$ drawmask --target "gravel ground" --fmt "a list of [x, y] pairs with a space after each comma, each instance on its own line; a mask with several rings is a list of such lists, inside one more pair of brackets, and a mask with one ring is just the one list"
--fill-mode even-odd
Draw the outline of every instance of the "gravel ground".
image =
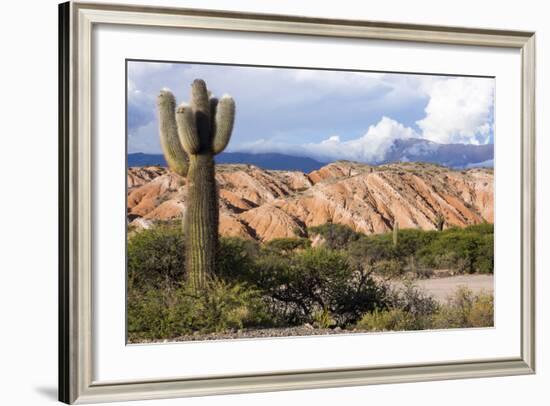
[[351, 330], [344, 330], [339, 328], [331, 329], [326, 329], [314, 328], [308, 324], [292, 327], [280, 328], [253, 329], [249, 330], [244, 329], [236, 331], [220, 333], [196, 334], [181, 336], [168, 340], [157, 340], [147, 341], [141, 340], [135, 343], [152, 343], [169, 342], [213, 340], [224, 340], [250, 338], [269, 338], [278, 337], [301, 336], [324, 335], [330, 335], [346, 333], [353, 333], [368, 332], [364, 330], [355, 329]]

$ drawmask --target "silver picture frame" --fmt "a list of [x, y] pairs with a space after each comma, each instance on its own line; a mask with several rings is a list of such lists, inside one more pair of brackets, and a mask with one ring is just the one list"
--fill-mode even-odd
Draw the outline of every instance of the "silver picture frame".
[[[329, 19], [205, 10], [69, 2], [59, 5], [59, 302], [59, 400], [69, 404], [98, 402], [319, 388], [466, 378], [533, 374], [535, 370], [535, 75], [535, 32], [528, 32]], [[294, 371], [249, 375], [220, 376], [204, 378], [137, 381], [97, 382], [93, 380], [92, 311], [92, 159], [91, 136], [92, 116], [92, 30], [96, 24], [103, 24], [236, 31], [250, 33], [280, 33], [301, 35], [511, 48], [521, 51], [521, 169], [521, 229], [521, 352], [519, 357], [478, 361], [465, 359], [460, 362]]]

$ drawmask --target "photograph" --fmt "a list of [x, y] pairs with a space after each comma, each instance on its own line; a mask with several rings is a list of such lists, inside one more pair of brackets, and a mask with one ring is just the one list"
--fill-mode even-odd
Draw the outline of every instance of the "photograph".
[[495, 77], [212, 64], [198, 62], [126, 60], [127, 231], [126, 268], [126, 299], [127, 343], [144, 343], [258, 338], [476, 328], [491, 328], [494, 324], [494, 119]]

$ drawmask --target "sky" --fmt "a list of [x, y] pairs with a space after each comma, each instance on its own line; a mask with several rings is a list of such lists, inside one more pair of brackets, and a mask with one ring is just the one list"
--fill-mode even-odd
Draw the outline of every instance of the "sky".
[[128, 152], [161, 153], [156, 106], [156, 99], [161, 89], [168, 88], [174, 93], [178, 104], [189, 100], [190, 85], [195, 78], [204, 79], [212, 93], [219, 96], [229, 93], [236, 101], [236, 117], [232, 137], [226, 151], [259, 153], [275, 152], [308, 157], [323, 161], [346, 159], [365, 161], [380, 161], [396, 139], [419, 138], [439, 143], [490, 144], [494, 143], [494, 79], [488, 78], [322, 70], [134, 61], [129, 61], [127, 76]]

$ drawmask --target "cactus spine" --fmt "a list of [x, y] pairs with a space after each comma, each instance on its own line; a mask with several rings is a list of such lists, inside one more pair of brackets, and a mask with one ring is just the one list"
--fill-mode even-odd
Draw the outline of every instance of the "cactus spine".
[[[173, 115], [160, 113], [161, 141], [164, 137], [162, 144], [170, 145], [170, 148], [162, 148], [172, 170], [169, 160], [178, 162], [182, 167], [186, 161], [187, 191], [187, 206], [183, 222], [185, 238], [186, 270], [188, 282], [195, 291], [204, 287], [207, 280], [215, 271], [215, 258], [218, 245], [219, 211], [219, 200], [215, 177], [215, 167], [214, 156], [224, 150], [230, 140], [235, 114], [235, 103], [231, 97], [225, 96], [219, 100], [210, 96], [204, 81], [196, 79], [191, 86], [191, 104], [180, 104]], [[172, 129], [174, 122], [179, 148], [177, 153], [171, 155], [177, 148], [173, 139], [173, 131], [162, 131], [163, 127]], [[159, 106], [162, 110], [163, 98], [170, 99], [161, 92]]]
[[393, 246], [396, 247], [398, 243], [398, 235], [399, 227], [398, 222], [399, 221], [395, 220], [393, 226], [393, 236], [392, 234], [393, 240]]

